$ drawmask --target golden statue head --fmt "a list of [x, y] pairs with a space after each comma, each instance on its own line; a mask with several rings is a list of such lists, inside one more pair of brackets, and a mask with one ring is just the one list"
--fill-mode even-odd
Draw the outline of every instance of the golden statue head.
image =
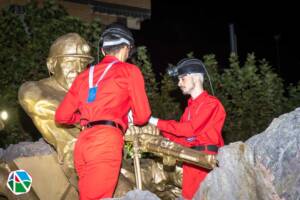
[[91, 49], [87, 42], [80, 36], [76, 33], [68, 33], [56, 39], [52, 45], [51, 44], [50, 50], [47, 61], [47, 66], [49, 71], [54, 77], [57, 82], [65, 89], [69, 89], [72, 83], [78, 74], [85, 69], [87, 65], [93, 61], [93, 57], [89, 54]]

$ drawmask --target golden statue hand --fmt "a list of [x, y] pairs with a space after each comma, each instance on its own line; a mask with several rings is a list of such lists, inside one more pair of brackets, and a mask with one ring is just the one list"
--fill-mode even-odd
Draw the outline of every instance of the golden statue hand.
[[48, 101], [50, 100], [39, 100], [34, 106], [34, 112], [35, 114], [40, 116], [41, 117], [43, 116], [49, 118], [49, 116], [53, 116], [55, 115], [55, 111], [57, 106], [54, 104], [50, 102]]
[[148, 125], [142, 127], [141, 129], [142, 133], [153, 135], [160, 135], [160, 133], [159, 129], [155, 126], [149, 123]]
[[128, 141], [133, 141], [134, 137], [138, 137], [138, 134], [139, 136], [142, 132], [141, 128], [133, 125], [130, 125], [127, 130], [125, 134], [125, 140]]

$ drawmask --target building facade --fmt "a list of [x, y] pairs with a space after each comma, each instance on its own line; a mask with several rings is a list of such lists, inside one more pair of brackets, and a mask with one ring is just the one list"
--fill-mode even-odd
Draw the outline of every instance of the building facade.
[[[141, 22], [151, 17], [151, 0], [57, 0], [58, 3], [63, 6], [70, 15], [78, 17], [85, 21], [89, 21], [98, 16], [101, 20], [101, 24], [106, 25], [118, 21], [123, 23], [127, 25], [130, 29], [134, 29], [139, 30], [140, 28]], [[22, 13], [23, 11], [22, 6], [29, 2], [31, 0], [0, 0], [0, 8], [4, 8], [7, 7], [14, 10], [16, 12]], [[36, 1], [42, 6], [43, 0]]]

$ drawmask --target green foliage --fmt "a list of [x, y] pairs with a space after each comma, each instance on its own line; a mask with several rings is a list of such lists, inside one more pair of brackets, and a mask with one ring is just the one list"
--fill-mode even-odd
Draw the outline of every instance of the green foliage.
[[269, 124], [274, 117], [276, 117], [284, 111], [283, 107], [286, 101], [286, 97], [284, 97], [284, 92], [283, 81], [276, 73], [272, 71], [271, 67], [265, 60], [257, 61], [253, 54], [249, 54], [246, 61], [242, 67], [237, 56], [233, 55], [229, 58], [230, 66], [222, 73], [216, 71], [217, 62], [215, 61], [213, 56], [208, 56], [204, 57], [208, 69], [214, 68], [213, 75], [214, 78], [213, 83], [216, 91], [216, 95], [221, 101], [225, 108], [227, 113], [227, 117], [223, 132], [226, 141], [229, 142], [240, 140], [245, 140], [257, 133], [263, 131]]
[[152, 111], [152, 116], [159, 117], [165, 119], [176, 119], [180, 115], [180, 111], [179, 104], [173, 96], [172, 98], [172, 94], [177, 88], [177, 83], [176, 83], [166, 75], [164, 75], [161, 83], [160, 88], [154, 74], [152, 69], [152, 65], [149, 58], [150, 58], [147, 53], [146, 47], [139, 47], [137, 50], [137, 58], [134, 63], [141, 68], [145, 80], [145, 84], [147, 93]]
[[289, 84], [287, 91], [288, 89], [288, 95], [289, 99], [288, 97], [287, 102], [285, 105], [285, 108], [283, 108], [287, 111], [290, 111], [296, 108], [297, 107], [299, 107], [300, 101], [300, 80], [296, 86], [295, 84], [295, 86], [291, 84], [290, 86]]
[[177, 87], [177, 83], [166, 74], [164, 74], [164, 75], [161, 82], [160, 95], [158, 99], [157, 100], [157, 105], [156, 103], [157, 108], [159, 111], [156, 116], [163, 119], [175, 119], [179, 120], [180, 117], [182, 113], [182, 111], [180, 107], [180, 103], [177, 98], [179, 95], [178, 96], [179, 91]]
[[154, 102], [158, 97], [158, 86], [155, 78], [155, 74], [153, 73], [152, 66], [149, 56], [147, 55], [147, 51], [146, 47], [142, 46], [137, 48], [137, 56], [135, 61], [134, 59], [134, 64], [140, 67], [141, 70], [144, 77], [146, 90], [147, 94], [149, 98], [150, 103], [152, 106]]
[[[77, 18], [69, 16], [66, 11], [53, 0], [48, 0], [44, 2], [42, 7], [38, 7], [36, 1], [30, 1], [25, 7], [25, 13], [21, 15], [14, 14], [8, 10], [2, 10], [0, 16], [0, 26], [1, 30], [0, 39], [1, 50], [0, 55], [1, 70], [0, 79], [1, 84], [0, 89], [1, 93], [0, 98], [0, 110], [5, 109], [9, 111], [10, 117], [6, 124], [5, 129], [0, 133], [2, 140], [7, 144], [14, 143], [22, 140], [31, 139], [30, 135], [24, 132], [21, 126], [19, 117], [22, 110], [18, 104], [17, 97], [17, 92], [20, 85], [24, 82], [29, 80], [34, 81], [48, 76], [46, 64], [46, 60], [49, 49], [54, 40], [60, 36], [69, 32], [76, 32], [89, 41], [94, 51], [92, 55], [96, 55], [96, 51], [101, 30], [99, 20], [95, 20], [90, 23], [85, 23]], [[5, 146], [4, 142], [0, 146]]]

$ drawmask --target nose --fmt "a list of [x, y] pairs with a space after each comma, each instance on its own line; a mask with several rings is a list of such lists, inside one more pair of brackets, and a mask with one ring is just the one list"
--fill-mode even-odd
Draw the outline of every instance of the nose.
[[76, 71], [78, 73], [80, 73], [82, 71], [82, 67], [81, 66], [77, 66]]
[[76, 71], [76, 73], [80, 73], [81, 72], [85, 69], [86, 65], [86, 63], [81, 61], [77, 61], [74, 63], [75, 67], [74, 67]]

